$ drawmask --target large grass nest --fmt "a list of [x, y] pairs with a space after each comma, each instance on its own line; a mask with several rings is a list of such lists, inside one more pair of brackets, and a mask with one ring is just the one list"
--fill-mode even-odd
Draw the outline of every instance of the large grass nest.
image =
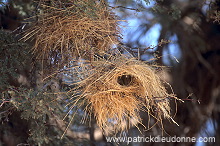
[[33, 51], [39, 59], [47, 59], [51, 57], [56, 60], [68, 60], [67, 58], [83, 57], [87, 59], [94, 54], [102, 52], [107, 51], [111, 48], [113, 44], [118, 44], [118, 37], [119, 33], [117, 21], [114, 14], [105, 6], [104, 2], [100, 1], [99, 2], [90, 0], [69, 0], [68, 2], [56, 1], [52, 0], [50, 4], [45, 0], [41, 0], [39, 13], [36, 18], [36, 22], [32, 22], [30, 27], [23, 38], [26, 40], [33, 39], [34, 41]]
[[[163, 118], [171, 119], [174, 122], [171, 116], [170, 111], [169, 98], [175, 96], [172, 94], [168, 94], [163, 83], [158, 75], [154, 66], [145, 63], [134, 59], [129, 59], [123, 56], [119, 57], [113, 57], [109, 59], [100, 59], [93, 61], [91, 65], [87, 65], [86, 72], [80, 71], [86, 76], [81, 81], [77, 83], [78, 87], [72, 90], [76, 93], [72, 96], [74, 97], [74, 101], [69, 103], [73, 104], [72, 107], [77, 105], [83, 107], [88, 116], [93, 116], [96, 118], [97, 124], [103, 131], [105, 135], [116, 133], [127, 129], [131, 126], [138, 126], [138, 124], [142, 124], [142, 120], [140, 116], [140, 111], [146, 112], [146, 116], [152, 117], [161, 123]], [[78, 95], [76, 98], [76, 94]]]

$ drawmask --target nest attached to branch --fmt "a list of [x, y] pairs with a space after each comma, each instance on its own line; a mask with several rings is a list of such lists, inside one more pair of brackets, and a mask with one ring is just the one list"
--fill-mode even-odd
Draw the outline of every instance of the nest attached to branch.
[[102, 52], [107, 51], [111, 48], [113, 44], [118, 44], [118, 39], [119, 31], [117, 21], [114, 14], [107, 9], [103, 2], [97, 2], [89, 0], [71, 0], [67, 2], [57, 1], [52, 1], [50, 5], [48, 4], [46, 0], [41, 0], [41, 7], [37, 22], [33, 23], [27, 31], [23, 39], [27, 40], [31, 39], [35, 40], [33, 51], [40, 59], [47, 59], [51, 57], [55, 59], [63, 60], [69, 58], [82, 57], [87, 59], [93, 54]]
[[94, 115], [96, 119], [98, 125], [103, 131], [106, 135], [119, 132], [127, 129], [131, 126], [137, 126], [138, 124], [142, 124], [142, 120], [139, 114], [140, 111], [145, 111], [148, 115], [153, 117], [161, 122], [163, 118], [171, 119], [173, 122], [170, 112], [169, 97], [174, 95], [168, 94], [160, 78], [153, 67], [142, 62], [134, 59], [129, 59], [123, 56], [107, 60], [99, 60], [92, 62], [91, 69], [87, 73], [87, 77], [77, 84], [79, 85], [75, 90], [76, 93], [82, 94], [72, 102], [75, 105], [81, 106], [84, 105], [84, 109], [90, 116]]

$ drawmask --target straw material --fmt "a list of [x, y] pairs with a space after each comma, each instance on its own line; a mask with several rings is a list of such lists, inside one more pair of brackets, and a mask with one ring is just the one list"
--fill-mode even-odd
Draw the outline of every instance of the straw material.
[[[36, 23], [32, 23], [32, 25], [23, 38], [26, 40], [31, 39], [35, 40], [33, 51], [39, 58], [44, 59], [48, 59], [49, 57], [65, 59], [69, 58], [78, 57], [83, 57], [88, 59], [91, 56], [96, 53], [107, 51], [111, 48], [113, 44], [117, 44], [118, 42], [117, 37], [119, 33], [117, 21], [114, 14], [110, 12], [102, 2], [96, 3], [90, 0], [71, 0], [68, 2], [52, 1], [52, 6], [48, 6], [47, 1], [42, 0], [42, 9], [41, 13], [37, 17], [38, 19]], [[57, 57], [54, 57], [53, 53], [58, 54]]]
[[128, 129], [131, 126], [136, 126], [142, 122], [139, 113], [141, 111], [145, 111], [147, 114], [161, 122], [162, 118], [172, 119], [170, 115], [170, 109], [168, 96], [172, 96], [167, 93], [167, 92], [159, 77], [155, 72], [154, 68], [140, 61], [133, 59], [129, 59], [125, 57], [121, 56], [122, 57], [114, 57], [113, 59], [103, 60], [103, 59], [92, 62], [91, 69], [86, 71], [87, 75], [82, 81], [78, 83], [78, 87], [73, 91], [82, 94], [73, 101], [74, 105], [85, 105], [85, 110], [90, 116], [94, 115], [97, 121], [97, 125], [101, 128], [106, 135], [119, 132], [120, 131]]
[[81, 0], [70, 0], [67, 2], [55, 1], [51, 1], [52, 5], [48, 5], [46, 0], [41, 0], [42, 4], [42, 11], [39, 15], [36, 23], [32, 25], [23, 38], [27, 40], [31, 38], [35, 40], [33, 51], [38, 58], [43, 59], [51, 59], [55, 64], [64, 60], [68, 63], [73, 58], [82, 58], [90, 62], [81, 66], [76, 71], [80, 80], [71, 91], [74, 91], [73, 96], [69, 102], [70, 110], [77, 106], [84, 109], [85, 113], [90, 116], [95, 116], [98, 125], [103, 131], [105, 135], [116, 133], [127, 129], [131, 126], [138, 126], [138, 124], [142, 124], [142, 120], [140, 116], [140, 111], [145, 111], [147, 115], [156, 119], [161, 122], [163, 118], [171, 119], [169, 101], [170, 94], [168, 94], [161, 80], [153, 67], [135, 59], [130, 59], [122, 55], [110, 56], [106, 59], [102, 58], [94, 58], [95, 54], [105, 54], [105, 52], [110, 52], [112, 46], [118, 43], [119, 30], [115, 15], [110, 12], [106, 7], [103, 1]]

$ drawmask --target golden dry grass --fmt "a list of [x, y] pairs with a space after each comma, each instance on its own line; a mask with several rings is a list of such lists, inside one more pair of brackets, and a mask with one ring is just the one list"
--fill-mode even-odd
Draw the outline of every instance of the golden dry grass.
[[[76, 106], [84, 108], [85, 113], [96, 118], [97, 124], [103, 131], [106, 135], [119, 132], [127, 129], [131, 126], [138, 126], [138, 124], [142, 124], [142, 120], [140, 116], [140, 111], [145, 111], [148, 116], [152, 117], [161, 122], [163, 118], [171, 119], [174, 122], [170, 114], [169, 97], [174, 95], [168, 94], [160, 78], [153, 67], [135, 59], [129, 59], [122, 55], [111, 56], [107, 59], [99, 58], [93, 58], [94, 54], [103, 54], [109, 51], [112, 45], [118, 43], [118, 39], [119, 31], [117, 21], [112, 13], [101, 3], [95, 3], [90, 0], [70, 0], [69, 3], [63, 3], [59, 1], [52, 1], [53, 6], [43, 5], [43, 13], [39, 15], [37, 22], [32, 25], [23, 38], [27, 40], [31, 38], [35, 40], [33, 51], [38, 58], [45, 59], [51, 58], [56, 59], [52, 54], [55, 53], [60, 60], [65, 60], [69, 61], [68, 58], [76, 58], [81, 57], [92, 62], [78, 68], [77, 73], [82, 80], [76, 83], [76, 87], [71, 91], [75, 92], [69, 102], [70, 110]], [[41, 0], [42, 4], [46, 4], [46, 0]]]
[[67, 2], [54, 1], [50, 2], [54, 5], [50, 6], [46, 5], [47, 0], [42, 0], [42, 12], [36, 17], [38, 18], [37, 22], [33, 23], [30, 28], [22, 38], [26, 40], [31, 39], [35, 40], [33, 51], [38, 58], [44, 59], [48, 59], [53, 53], [60, 54], [57, 56], [61, 56], [61, 61], [67, 58], [78, 57], [83, 57], [88, 59], [91, 56], [96, 53], [104, 52], [109, 50], [113, 44], [118, 44], [117, 37], [119, 33], [117, 21], [114, 14], [110, 12], [102, 2], [98, 3], [93, 2], [90, 0], [84, 0], [80, 1], [76, 0], [70, 0], [67, 4]]
[[128, 129], [131, 126], [138, 126], [138, 124], [142, 124], [142, 120], [139, 113], [141, 111], [145, 111], [147, 116], [154, 117], [157, 121], [162, 122], [162, 118], [170, 119], [174, 122], [170, 114], [169, 96], [175, 96], [168, 94], [160, 78], [153, 67], [142, 62], [134, 59], [129, 59], [123, 56], [117, 56], [110, 59], [100, 59], [93, 61], [89, 71], [88, 69], [81, 74], [86, 74], [86, 76], [81, 82], [77, 83], [77, 88], [73, 89], [76, 93], [80, 93], [80, 96], [74, 98], [74, 101], [69, 103], [75, 106], [80, 106], [84, 105], [84, 109], [86, 113], [90, 116], [95, 116], [98, 125], [103, 131], [106, 135], [116, 133], [120, 131]]

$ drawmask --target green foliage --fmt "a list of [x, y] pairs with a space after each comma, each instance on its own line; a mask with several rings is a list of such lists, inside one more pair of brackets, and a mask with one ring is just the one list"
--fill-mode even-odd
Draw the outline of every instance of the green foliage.
[[77, 6], [73, 9], [75, 13], [76, 12], [82, 12], [78, 15], [85, 14], [85, 16], [89, 17], [94, 19], [97, 18], [97, 12], [101, 10], [103, 7], [103, 5], [99, 5], [99, 6], [93, 1], [95, 0], [89, 0], [88, 2], [86, 1], [75, 1], [74, 0], [73, 5]]
[[[38, 65], [42, 62], [35, 62], [34, 66], [30, 61], [33, 56], [30, 54], [30, 50], [28, 45], [18, 40], [16, 35], [11, 32], [3, 30], [0, 30], [0, 114], [0, 131], [10, 134], [6, 135], [10, 138], [16, 135], [20, 135], [16, 138], [23, 142], [32, 145], [73, 145], [73, 140], [64, 136], [62, 140], [61, 137], [64, 131], [60, 129], [56, 124], [56, 120], [62, 120], [68, 111], [63, 109], [66, 101], [67, 100], [58, 98], [58, 96], [52, 93], [51, 89], [38, 89], [34, 86], [24, 87], [19, 84], [14, 85], [15, 81], [16, 83], [21, 72], [24, 72], [31, 76], [31, 82], [33, 79], [33, 82], [37, 80], [35, 73], [41, 69], [40, 66], [38, 69]], [[19, 16], [21, 11], [27, 11], [26, 6], [24, 10], [23, 3], [20, 6], [17, 2], [13, 2], [13, 7], [19, 8]], [[90, 16], [89, 12], [97, 10], [90, 9], [95, 4], [87, 4], [85, 5], [92, 5], [86, 9], [82, 8], [80, 9], [86, 12]], [[17, 131], [10, 125], [15, 125], [21, 128], [22, 130]], [[62, 121], [65, 124], [70, 121], [69, 116], [66, 119]], [[28, 12], [23, 15], [21, 16], [27, 16]], [[0, 139], [0, 145], [2, 144], [1, 137]], [[13, 130], [16, 131], [14, 135]], [[29, 135], [27, 138], [25, 134]], [[27, 71], [25, 69], [29, 67]], [[81, 121], [77, 121], [78, 124]], [[31, 67], [31, 72], [29, 69]]]
[[13, 7], [18, 10], [19, 16], [24, 17], [29, 17], [33, 11], [35, 7], [32, 2], [20, 0], [17, 0], [13, 2]]
[[[64, 117], [66, 113], [64, 111], [63, 106], [59, 106], [62, 102], [61, 100], [57, 101], [57, 97], [55, 94], [51, 94], [41, 91], [35, 91], [31, 89], [10, 87], [9, 89], [3, 92], [2, 92], [1, 96], [4, 97], [4, 101], [2, 100], [1, 99], [1, 103], [7, 100], [8, 102], [4, 104], [1, 108], [2, 111], [7, 111], [9, 108], [14, 110], [12, 110], [12, 114], [16, 111], [17, 111], [21, 114], [17, 115], [17, 119], [24, 119], [28, 124], [28, 134], [29, 132], [28, 142], [29, 144], [48, 145], [62, 145], [68, 141], [69, 145], [71, 142], [66, 136], [62, 139], [60, 138], [63, 133], [60, 129], [56, 128], [51, 125], [51, 119], [60, 120]], [[0, 114], [0, 122], [3, 117], [2, 118]]]
[[26, 44], [21, 42], [18, 42], [13, 35], [14, 34], [1, 30], [0, 31], [0, 72], [1, 76], [0, 77], [0, 90], [4, 90], [9, 84], [9, 79], [14, 79], [18, 77], [18, 71], [19, 69], [24, 67], [27, 62], [28, 54], [28, 48]]
[[181, 12], [180, 7], [179, 9], [176, 5], [172, 4], [171, 7], [170, 11], [169, 12], [169, 13], [172, 17], [175, 21], [176, 20], [180, 18], [181, 16]]
[[159, 5], [154, 5], [156, 6], [152, 7], [153, 13], [160, 15], [162, 14], [166, 14], [168, 18], [172, 20], [176, 20], [180, 18], [181, 16], [181, 11], [179, 7], [176, 6], [178, 5], [173, 4], [172, 3], [170, 7], [166, 7], [162, 5], [158, 4]]
[[143, 1], [147, 4], [145, 5], [148, 5], [150, 4], [150, 0], [145, 0]]
[[61, 4], [59, 1], [54, 1], [52, 0], [50, 3], [46, 2], [43, 3], [38, 11], [39, 12], [42, 14], [44, 13], [48, 13], [56, 11], [57, 12], [61, 12], [63, 13], [63, 17], [70, 15], [77, 15], [78, 18], [83, 18], [88, 17], [94, 19], [94, 20], [97, 19], [97, 12], [100, 12], [105, 6], [104, 1], [100, 1], [99, 3], [101, 4], [96, 3], [95, 0], [83, 0], [85, 1], [77, 0], [74, 1], [70, 0], [70, 1], [68, 0], [64, 3]]
[[16, 97], [11, 99], [15, 107], [20, 111], [22, 111], [21, 116], [21, 118], [28, 120], [31, 119], [41, 119], [42, 121], [46, 121], [46, 115], [48, 115], [50, 116], [52, 112], [54, 112], [55, 109], [53, 108], [56, 108], [56, 102], [53, 102], [53, 101], [55, 97], [51, 95], [50, 96], [43, 94], [43, 93], [31, 90], [27, 91], [26, 90], [22, 91], [18, 91], [19, 95], [20, 98]]

